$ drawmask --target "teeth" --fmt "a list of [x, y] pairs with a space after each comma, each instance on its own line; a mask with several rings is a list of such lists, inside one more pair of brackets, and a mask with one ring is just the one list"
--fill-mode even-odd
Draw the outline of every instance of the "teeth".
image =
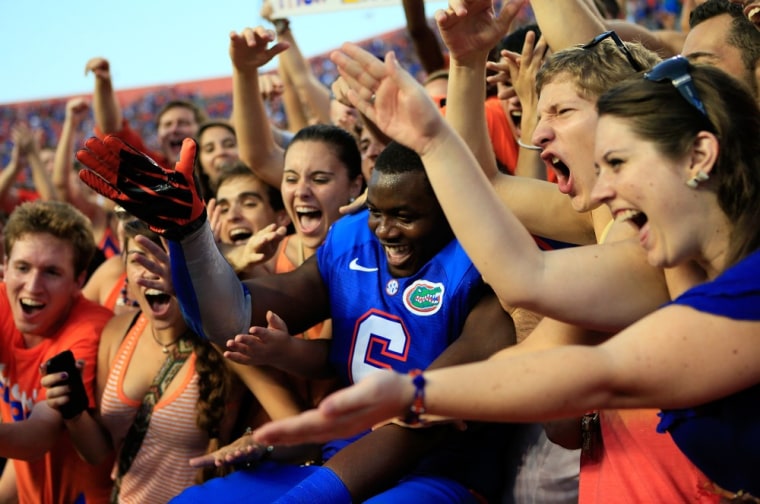
[[555, 165], [560, 162], [560, 159], [558, 157], [554, 156], [551, 158], [551, 162], [554, 166]]
[[21, 299], [21, 304], [25, 306], [32, 307], [39, 307], [44, 305], [44, 303], [39, 302], [29, 299]]
[[748, 16], [748, 17], [751, 21], [759, 12], [760, 14], [760, 6], [756, 6], [758, 7], [754, 7], [749, 11]]
[[393, 255], [397, 255], [402, 254], [407, 252], [408, 248], [409, 247], [403, 246], [385, 246], [386, 251], [390, 254]]
[[633, 209], [621, 211], [616, 214], [616, 221], [623, 222], [628, 221], [632, 219], [641, 214], [641, 212]]
[[148, 296], [155, 296], [164, 295], [165, 293], [159, 290], [155, 289], [148, 289], [145, 291], [145, 295]]
[[229, 235], [232, 240], [245, 239], [249, 238], [253, 234], [250, 229], [242, 228], [237, 228], [229, 231]]
[[296, 212], [299, 213], [314, 213], [319, 212], [319, 210], [315, 208], [311, 207], [295, 207]]

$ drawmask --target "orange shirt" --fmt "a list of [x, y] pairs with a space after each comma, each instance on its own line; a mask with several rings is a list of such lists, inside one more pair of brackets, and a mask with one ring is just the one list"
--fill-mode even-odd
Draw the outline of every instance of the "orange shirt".
[[655, 432], [659, 419], [657, 415], [659, 410], [649, 409], [632, 410], [604, 410], [599, 412], [602, 432], [602, 447], [599, 460], [591, 460], [585, 452], [581, 459], [579, 502], [583, 504], [650, 503], [719, 503], [719, 497], [710, 491], [710, 482], [685, 456], [677, 447], [670, 436]]
[[489, 134], [496, 158], [508, 171], [513, 176], [518, 162], [519, 147], [509, 126], [505, 111], [497, 97], [491, 97], [485, 100], [485, 108], [486, 118]]
[[[496, 158], [506, 168], [509, 173], [513, 175], [517, 164], [517, 157], [519, 153], [519, 148], [508, 124], [506, 115], [497, 97], [492, 97], [485, 100], [485, 112], [487, 127]], [[444, 103], [444, 97], [434, 97], [435, 103]], [[440, 107], [445, 116], [446, 108], [445, 104]]]
[[[33, 405], [45, 399], [45, 390], [40, 384], [39, 366], [51, 357], [67, 349], [71, 350], [77, 359], [85, 360], [83, 379], [91, 407], [94, 408], [95, 375], [99, 338], [104, 325], [112, 316], [110, 311], [80, 296], [73, 304], [67, 323], [55, 334], [33, 348], [26, 348], [22, 333], [15, 327], [5, 284], [0, 282], [0, 354], [0, 386], [2, 390], [0, 413], [3, 422], [21, 421], [28, 417]], [[19, 502], [23, 504], [69, 504], [74, 502], [79, 494], [85, 492], [88, 504], [100, 502], [107, 503], [110, 492], [109, 463], [94, 467], [81, 460], [74, 448], [66, 429], [61, 429], [60, 438], [53, 448], [41, 458], [33, 461], [13, 460], [16, 473]]]

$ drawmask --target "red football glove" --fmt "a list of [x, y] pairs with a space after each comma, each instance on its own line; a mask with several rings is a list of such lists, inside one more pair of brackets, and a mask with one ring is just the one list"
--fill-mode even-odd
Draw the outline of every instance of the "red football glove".
[[197, 144], [192, 138], [186, 138], [183, 142], [180, 158], [174, 170], [163, 168], [147, 155], [135, 149], [116, 136], [108, 135], [102, 141], [94, 136], [85, 142], [85, 148], [78, 151], [75, 157], [86, 167], [79, 172], [80, 179], [95, 191], [125, 208], [128, 212], [147, 223], [152, 230], [172, 240], [179, 240], [201, 227], [206, 220], [205, 203], [199, 195], [194, 173]]

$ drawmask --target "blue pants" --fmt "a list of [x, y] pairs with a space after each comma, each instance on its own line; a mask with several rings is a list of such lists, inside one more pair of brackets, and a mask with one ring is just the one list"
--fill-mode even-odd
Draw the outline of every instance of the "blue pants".
[[[338, 478], [330, 469], [317, 466], [293, 466], [269, 461], [249, 470], [240, 470], [222, 478], [215, 478], [201, 485], [189, 488], [173, 499], [171, 504], [208, 503], [237, 503], [242, 501], [254, 503], [298, 504], [351, 504], [351, 497], [346, 488]], [[478, 504], [478, 500], [462, 485], [450, 479], [432, 476], [411, 475], [404, 478], [395, 486], [364, 502], [372, 504], [417, 504], [423, 502], [462, 504]]]

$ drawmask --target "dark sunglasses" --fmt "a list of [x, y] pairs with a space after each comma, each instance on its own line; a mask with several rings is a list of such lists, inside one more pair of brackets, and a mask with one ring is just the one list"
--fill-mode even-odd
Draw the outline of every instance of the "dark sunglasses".
[[670, 81], [686, 101], [690, 104], [709, 120], [709, 117], [703, 103], [699, 97], [698, 92], [689, 73], [690, 66], [687, 59], [679, 55], [663, 61], [644, 74], [644, 79], [654, 82]]
[[582, 46], [583, 49], [590, 49], [597, 45], [607, 38], [611, 39], [626, 58], [633, 69], [637, 72], [641, 71], [643, 69], [633, 57], [631, 53], [624, 43], [614, 31], [610, 30], [602, 33], [598, 35], [588, 43]]

